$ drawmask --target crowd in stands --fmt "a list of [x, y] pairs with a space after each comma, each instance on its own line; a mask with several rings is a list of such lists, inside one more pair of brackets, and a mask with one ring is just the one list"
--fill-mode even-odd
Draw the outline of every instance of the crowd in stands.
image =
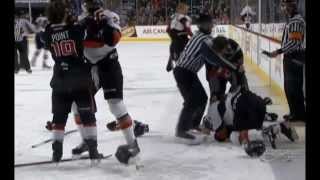
[[[167, 24], [171, 15], [175, 13], [175, 9], [177, 5], [178, 1], [154, 0], [138, 0], [138, 7], [135, 11], [131, 13], [131, 20], [135, 22], [135, 24], [140, 25], [162, 25]], [[200, 12], [204, 12], [209, 14], [213, 17], [216, 24], [230, 24], [230, 15], [229, 17], [230, 8], [227, 3], [220, 3], [210, 4], [214, 1], [205, 0], [203, 1], [198, 1], [197, 0], [198, 4], [193, 4], [192, 9], [190, 4], [189, 7], [189, 14], [193, 19], [196, 14]]]
[[[178, 0], [136, 0], [137, 5], [136, 8], [134, 3], [132, 6], [125, 4], [121, 7], [119, 2], [119, 6], [113, 6], [111, 9], [120, 15], [121, 22], [121, 26], [140, 25], [166, 25], [170, 21], [170, 17], [175, 13]], [[187, 0], [189, 7], [189, 11], [188, 15], [195, 20], [195, 16], [200, 12], [204, 12], [209, 14], [213, 17], [215, 24], [230, 24], [230, 4], [224, 0], [193, 0], [191, 7], [191, 3]], [[33, 16], [33, 20], [35, 19]], [[28, 16], [28, 14], [25, 15]]]

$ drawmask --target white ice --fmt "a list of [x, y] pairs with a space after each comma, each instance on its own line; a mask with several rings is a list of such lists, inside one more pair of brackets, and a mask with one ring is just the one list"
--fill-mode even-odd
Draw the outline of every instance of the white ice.
[[[114, 156], [101, 162], [97, 167], [90, 167], [89, 160], [61, 163], [57, 166], [53, 164], [29, 167], [15, 168], [15, 180], [103, 180], [124, 179], [147, 180], [203, 180], [207, 179], [240, 180], [305, 180], [305, 144], [303, 139], [293, 144], [284, 139], [282, 148], [286, 148], [298, 153], [291, 162], [276, 161], [268, 162], [263, 162], [258, 159], [249, 158], [241, 148], [227, 143], [208, 143], [197, 146], [189, 146], [177, 143], [174, 136], [174, 132], [178, 116], [182, 107], [182, 99], [178, 91], [172, 73], [165, 72], [169, 49], [169, 42], [121, 42], [118, 48], [120, 62], [122, 66], [124, 77], [124, 100], [129, 112], [133, 118], [148, 124], [151, 132], [139, 138], [143, 168], [138, 171], [133, 167], [127, 167], [120, 164]], [[52, 117], [51, 110], [51, 90], [49, 84], [52, 70], [41, 70], [41, 55], [37, 63], [38, 67], [33, 68], [33, 74], [28, 74], [22, 71], [15, 76], [15, 164], [27, 162], [50, 160], [52, 152], [50, 143], [33, 149], [32, 145], [51, 137], [50, 132], [45, 129], [46, 121], [50, 121]], [[98, 110], [96, 114], [97, 121], [99, 150], [105, 154], [115, 153], [117, 146], [125, 142], [121, 132], [109, 132], [106, 128], [106, 123], [114, 120], [100, 90], [95, 97], [97, 102]], [[274, 97], [266, 85], [255, 76], [253, 71], [247, 69], [251, 89], [261, 95]], [[80, 142], [80, 136], [77, 132], [65, 137], [64, 144], [64, 158], [71, 157], [71, 149]], [[286, 108], [276, 103], [268, 109], [280, 113], [279, 118], [286, 112]], [[66, 130], [77, 128], [70, 113]], [[208, 93], [208, 86], [206, 82], [203, 69], [199, 74]], [[30, 44], [30, 59], [34, 50], [34, 44]]]

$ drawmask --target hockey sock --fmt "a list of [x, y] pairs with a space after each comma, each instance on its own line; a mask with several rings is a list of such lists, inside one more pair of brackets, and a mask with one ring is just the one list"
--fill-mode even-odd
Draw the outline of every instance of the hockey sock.
[[239, 132], [239, 140], [240, 144], [244, 144], [249, 142], [249, 137], [248, 130], [243, 130]]
[[84, 137], [84, 130], [82, 129], [84, 129], [83, 125], [81, 121], [80, 115], [79, 114], [75, 114], [74, 116], [75, 122], [79, 131], [80, 135], [83, 141]]
[[111, 111], [114, 116], [116, 117], [119, 124], [119, 126], [122, 131], [127, 142], [127, 144], [131, 144], [135, 142], [135, 138], [133, 130], [133, 121], [129, 114], [128, 115], [126, 107], [124, 104], [122, 99], [109, 99], [108, 102]]
[[92, 139], [97, 140], [97, 128], [95, 123], [91, 123], [93, 124], [89, 124], [83, 125], [82, 132], [83, 139], [87, 140], [88, 139]]
[[77, 109], [77, 106], [74, 101], [72, 104], [72, 111], [74, 115], [74, 119], [78, 129], [81, 137], [83, 141], [84, 137], [83, 126], [79, 113]]
[[118, 119], [119, 124], [120, 128], [122, 131], [126, 140], [127, 144], [131, 144], [135, 142], [135, 136], [133, 130], [133, 122], [130, 116], [130, 114], [129, 116], [128, 114], [123, 117]]
[[64, 136], [64, 132], [65, 124], [53, 124], [52, 131], [52, 139], [55, 141], [63, 142]]

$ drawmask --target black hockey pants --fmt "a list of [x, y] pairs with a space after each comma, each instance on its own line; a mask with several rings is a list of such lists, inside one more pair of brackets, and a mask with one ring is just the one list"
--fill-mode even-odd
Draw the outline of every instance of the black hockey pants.
[[190, 129], [197, 128], [199, 127], [206, 105], [208, 97], [197, 75], [197, 74], [180, 67], [176, 67], [174, 70], [174, 75], [177, 85], [182, 96], [184, 100], [183, 107], [182, 111], [181, 111], [176, 129], [178, 131], [186, 131]]
[[284, 79], [284, 88], [289, 107], [290, 111], [290, 114], [294, 119], [303, 120], [305, 121], [305, 106], [304, 102], [303, 81], [303, 66], [295, 63], [289, 58], [285, 56], [284, 57], [283, 61]]
[[[28, 70], [30, 69], [30, 65], [28, 57], [28, 43], [27, 38], [24, 38], [23, 41], [19, 41], [15, 42], [15, 70], [19, 70], [21, 68], [25, 68], [23, 69]], [[19, 50], [19, 54], [18, 56], [18, 52]], [[19, 57], [21, 58], [18, 58]]]

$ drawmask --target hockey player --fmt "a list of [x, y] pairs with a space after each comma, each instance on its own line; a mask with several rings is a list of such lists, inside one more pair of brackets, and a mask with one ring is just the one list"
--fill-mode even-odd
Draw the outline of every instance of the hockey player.
[[52, 159], [55, 163], [61, 160], [63, 153], [63, 147], [64, 131], [68, 115], [71, 109], [72, 101], [77, 104], [83, 127], [81, 133], [89, 150], [89, 156], [91, 160], [98, 160], [103, 156], [98, 152], [97, 145], [97, 135], [96, 120], [93, 111], [93, 97], [90, 91], [91, 83], [92, 83], [90, 71], [90, 66], [83, 57], [83, 47], [82, 42], [84, 38], [85, 32], [83, 28], [72, 21], [73, 11], [70, 0], [56, 0], [50, 2], [47, 10], [50, 23], [46, 28], [43, 37], [45, 43], [45, 47], [50, 50], [55, 63], [53, 70], [53, 76], [50, 85], [52, 88], [52, 103], [53, 121], [52, 129], [53, 139], [52, 148], [53, 152]]
[[263, 154], [265, 147], [263, 140], [266, 135], [271, 144], [275, 149], [275, 137], [279, 131], [292, 141], [294, 141], [298, 138], [295, 130], [284, 126], [283, 122], [276, 126], [272, 126], [264, 128], [262, 123], [273, 114], [266, 113], [266, 98], [262, 99], [261, 97], [250, 91], [238, 86], [237, 88], [227, 94], [226, 98], [222, 100], [217, 100], [210, 103], [207, 113], [202, 122], [203, 132], [209, 133], [207, 132], [213, 131], [215, 140], [222, 142], [230, 139], [232, 143], [239, 145], [243, 145], [249, 156], [259, 156]]
[[206, 78], [209, 83], [210, 91], [210, 99], [219, 99], [223, 98], [226, 92], [227, 82], [231, 83], [231, 92], [235, 88], [240, 85], [244, 89], [248, 90], [249, 88], [243, 65], [243, 53], [239, 45], [234, 40], [227, 38], [223, 36], [219, 36], [214, 38], [212, 42], [213, 48], [217, 50], [222, 52], [223, 56], [227, 61], [236, 66], [237, 69], [239, 69], [239, 72], [233, 71], [225, 66], [218, 66], [214, 65], [206, 64]]
[[42, 36], [45, 29], [45, 28], [48, 24], [49, 23], [47, 18], [40, 15], [35, 21], [37, 30], [35, 37], [36, 49], [31, 60], [31, 65], [32, 67], [36, 66], [36, 61], [41, 52], [42, 48], [43, 50], [43, 55], [42, 68], [44, 69], [48, 69], [52, 68], [48, 65], [47, 61], [48, 59], [48, 51], [45, 49], [44, 48], [44, 44]]
[[[135, 159], [140, 152], [140, 149], [133, 131], [133, 121], [127, 110], [127, 109], [123, 101], [123, 79], [122, 70], [118, 58], [116, 47], [115, 47], [119, 41], [121, 36], [120, 21], [119, 16], [115, 13], [108, 10], [103, 10], [103, 1], [99, 0], [85, 0], [83, 5], [86, 11], [87, 15], [82, 18], [79, 22], [86, 30], [86, 36], [83, 42], [84, 46], [84, 57], [93, 65], [92, 70], [93, 77], [95, 81], [96, 89], [102, 88], [104, 92], [104, 97], [107, 101], [111, 112], [117, 120], [127, 142], [127, 144], [119, 146], [115, 155], [119, 162], [126, 164], [130, 163], [130, 159]], [[81, 143], [77, 148], [73, 149], [73, 154], [81, 153], [86, 149], [85, 144]], [[82, 118], [80, 117], [78, 124], [81, 132], [81, 126]], [[79, 107], [73, 109], [76, 111]]]
[[28, 57], [28, 41], [27, 36], [28, 34], [36, 32], [36, 29], [33, 24], [31, 24], [28, 20], [23, 17], [23, 13], [22, 11], [18, 11], [16, 12], [15, 13], [14, 28], [15, 48], [15, 73], [19, 73], [20, 68], [24, 68], [25, 69], [27, 73], [32, 73]]
[[170, 54], [166, 68], [168, 72], [172, 70], [174, 66], [174, 61], [175, 63], [178, 59], [181, 53], [189, 40], [189, 39], [193, 34], [191, 30], [191, 19], [187, 14], [188, 10], [188, 6], [184, 3], [180, 2], [177, 7], [176, 12], [171, 18], [171, 21], [167, 28], [166, 32], [167, 32], [171, 40], [170, 49]]

